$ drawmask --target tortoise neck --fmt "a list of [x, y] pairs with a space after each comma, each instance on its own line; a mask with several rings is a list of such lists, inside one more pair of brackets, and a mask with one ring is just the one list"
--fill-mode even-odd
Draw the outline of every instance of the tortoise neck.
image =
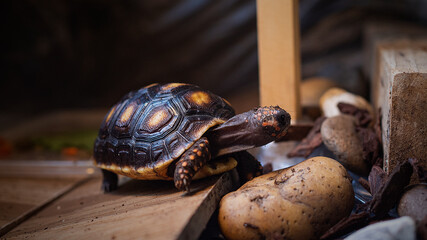
[[252, 110], [233, 117], [224, 123], [218, 126], [213, 128], [206, 133], [206, 136], [210, 143], [212, 151], [212, 156], [218, 156], [230, 153], [241, 151], [264, 145], [274, 140], [272, 136], [264, 133], [262, 128], [259, 128], [258, 123], [253, 121], [254, 111]]

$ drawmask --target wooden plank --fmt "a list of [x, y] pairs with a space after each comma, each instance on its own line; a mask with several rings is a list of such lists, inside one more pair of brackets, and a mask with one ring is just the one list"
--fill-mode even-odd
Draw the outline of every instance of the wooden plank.
[[398, 162], [410, 158], [416, 158], [421, 161], [423, 167], [427, 168], [427, 137], [427, 110], [426, 106], [427, 102], [427, 39], [417, 41], [416, 43], [407, 39], [404, 41], [396, 41], [395, 44], [389, 43], [379, 46], [378, 50], [379, 54], [378, 70], [374, 92], [373, 96], [377, 96], [373, 100], [374, 104], [377, 108], [381, 108], [382, 120], [382, 135], [384, 154], [384, 168], [387, 173], [390, 173]]
[[100, 176], [100, 171], [95, 170], [91, 161], [15, 161], [1, 160], [0, 165], [0, 201], [0, 235], [4, 234], [33, 215], [38, 211], [53, 201], [77, 186], [91, 176]]
[[300, 78], [300, 49], [299, 44], [300, 40], [298, 10], [298, 0], [267, 0], [269, 1], [257, 0], [257, 7], [258, 41], [259, 61], [260, 83], [260, 101], [261, 105], [278, 105], [287, 110], [290, 114], [293, 121], [298, 120], [301, 115], [299, 86]]
[[6, 233], [19, 224], [31, 216], [54, 200], [61, 196], [75, 187], [85, 179], [83, 178], [53, 179], [51, 178], [40, 178], [0, 177], [0, 236]]
[[208, 221], [211, 215], [216, 208], [221, 196], [232, 189], [231, 173], [228, 172], [220, 176], [212, 177], [193, 182], [192, 189], [196, 191], [192, 194], [188, 195], [178, 191], [174, 187], [172, 181], [142, 181], [121, 179], [119, 191], [108, 194], [104, 194], [100, 189], [101, 179], [93, 178], [60, 199], [52, 203], [42, 211], [4, 236], [8, 239], [38, 238], [43, 239], [117, 239], [197, 239]]
[[75, 178], [91, 176], [100, 176], [100, 170], [93, 165], [93, 161], [88, 160], [70, 161], [60, 161], [26, 160], [0, 160], [0, 177], [9, 177], [32, 178]]

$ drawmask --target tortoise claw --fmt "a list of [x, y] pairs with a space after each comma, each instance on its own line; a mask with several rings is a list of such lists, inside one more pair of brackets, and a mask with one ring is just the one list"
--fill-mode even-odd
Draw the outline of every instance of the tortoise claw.
[[113, 184], [108, 182], [103, 182], [101, 187], [101, 191], [102, 190], [106, 193], [111, 192], [117, 189], [117, 184]]
[[187, 193], [191, 191], [190, 190], [189, 185], [191, 184], [187, 183], [187, 179], [184, 178], [183, 181], [183, 186], [185, 189]]

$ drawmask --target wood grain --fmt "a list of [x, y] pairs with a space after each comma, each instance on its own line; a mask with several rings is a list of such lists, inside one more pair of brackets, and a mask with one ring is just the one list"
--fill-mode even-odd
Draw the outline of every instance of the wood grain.
[[98, 168], [93, 165], [93, 161], [89, 160], [70, 161], [38, 160], [0, 160], [0, 177], [38, 178], [79, 178], [89, 176], [100, 176], [101, 174]]
[[31, 178], [9, 177], [0, 177], [0, 236], [11, 230], [11, 229], [19, 224], [56, 199], [72, 189], [84, 180], [84, 178], [71, 178], [63, 179], [41, 178]]
[[415, 42], [408, 39], [396, 41], [394, 45], [390, 42], [384, 45], [380, 45], [378, 49], [379, 55], [377, 74], [374, 85], [375, 85], [373, 102], [376, 107], [381, 109], [382, 123], [382, 136], [384, 155], [384, 169], [389, 175], [398, 162], [406, 160], [409, 158], [417, 158], [423, 167], [427, 168], [427, 153], [426, 149], [427, 143], [427, 108], [427, 38], [423, 40], [419, 39]]
[[176, 190], [171, 181], [142, 181], [121, 179], [119, 190], [108, 195], [100, 191], [101, 178], [93, 178], [60, 199], [54, 202], [36, 215], [8, 233], [5, 237], [9, 239], [37, 238], [42, 239], [56, 239], [60, 238], [67, 239], [197, 239], [217, 206], [221, 196], [232, 189], [231, 173], [229, 172], [222, 175], [193, 182], [192, 186], [193, 194], [185, 194]]
[[290, 113], [293, 121], [297, 120], [301, 117], [299, 85], [301, 76], [300, 69], [300, 48], [299, 44], [300, 40], [299, 31], [298, 4], [298, 0], [267, 0], [269, 1], [257, 0], [258, 41], [260, 82], [260, 103], [265, 106], [276, 105], [280, 106]]

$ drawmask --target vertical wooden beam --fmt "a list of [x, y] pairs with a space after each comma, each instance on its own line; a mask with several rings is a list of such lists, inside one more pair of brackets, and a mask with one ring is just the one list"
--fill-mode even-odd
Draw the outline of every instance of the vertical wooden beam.
[[300, 69], [300, 40], [298, 10], [298, 0], [257, 0], [258, 43], [259, 59], [260, 85], [260, 101], [261, 105], [279, 105], [290, 113], [294, 122], [299, 119], [301, 115], [299, 89], [299, 84], [301, 76]]

